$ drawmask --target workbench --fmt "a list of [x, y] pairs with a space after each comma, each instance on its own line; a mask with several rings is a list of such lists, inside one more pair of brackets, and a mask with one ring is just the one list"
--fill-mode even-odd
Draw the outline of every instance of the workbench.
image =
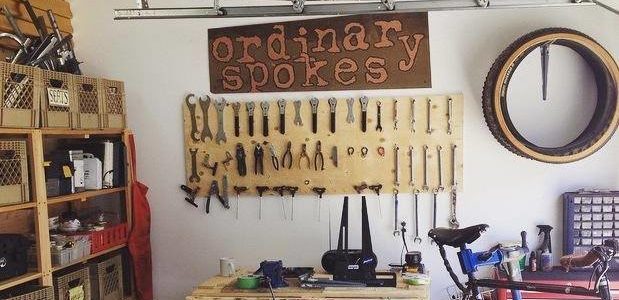
[[[287, 280], [289, 287], [274, 289], [274, 295], [276, 299], [289, 299], [293, 298], [312, 299], [390, 299], [400, 299], [423, 300], [429, 299], [429, 285], [421, 286], [406, 285], [398, 275], [398, 282], [395, 288], [389, 287], [385, 288], [371, 287], [336, 287], [309, 289], [305, 288], [300, 288], [297, 280]], [[202, 283], [193, 290], [192, 294], [186, 297], [187, 300], [259, 299], [271, 299], [271, 294], [267, 288], [260, 288], [256, 290], [241, 290], [235, 287], [238, 276], [249, 274], [245, 271], [239, 271], [235, 276], [227, 277], [217, 276], [213, 277]]]

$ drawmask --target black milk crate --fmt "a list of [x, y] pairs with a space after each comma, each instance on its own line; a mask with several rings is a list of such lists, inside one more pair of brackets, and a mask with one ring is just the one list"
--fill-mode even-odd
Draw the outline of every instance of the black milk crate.
[[[585, 254], [596, 245], [602, 245], [604, 240], [609, 239], [619, 239], [619, 191], [580, 191], [576, 192], [563, 193], [564, 208], [563, 254]], [[619, 255], [617, 255], [614, 261], [611, 265], [611, 269], [615, 270], [619, 270]]]

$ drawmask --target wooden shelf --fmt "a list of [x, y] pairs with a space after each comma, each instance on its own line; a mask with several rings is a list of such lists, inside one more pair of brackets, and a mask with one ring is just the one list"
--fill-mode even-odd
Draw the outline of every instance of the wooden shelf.
[[43, 135], [48, 137], [65, 138], [88, 138], [92, 136], [121, 136], [126, 129], [102, 129], [80, 130], [82, 129], [74, 130], [68, 129], [46, 128], [42, 128], [41, 131]]
[[102, 251], [97, 253], [86, 256], [80, 259], [65, 265], [54, 267], [52, 269], [53, 272], [69, 267], [75, 265], [84, 263], [94, 258], [113, 252], [123, 248], [126, 247], [126, 244], [122, 244]]
[[0, 206], [0, 213], [2, 213], [20, 210], [28, 209], [36, 207], [36, 203], [34, 202], [30, 202], [26, 203], [16, 204], [4, 206]]
[[48, 204], [56, 204], [65, 202], [76, 201], [87, 201], [89, 198], [123, 192], [127, 189], [124, 187], [119, 188], [103, 189], [102, 190], [90, 191], [83, 192], [66, 195], [48, 198]]
[[0, 134], [22, 135], [25, 135], [30, 134], [36, 130], [37, 129], [17, 128], [0, 128]]
[[35, 272], [32, 272], [16, 277], [8, 279], [9, 280], [0, 281], [0, 290], [4, 290], [24, 283], [41, 278], [42, 277], [41, 273]]

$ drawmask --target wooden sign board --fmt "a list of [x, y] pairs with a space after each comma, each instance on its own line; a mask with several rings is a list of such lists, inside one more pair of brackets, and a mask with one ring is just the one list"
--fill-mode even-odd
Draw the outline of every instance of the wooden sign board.
[[233, 27], [209, 29], [209, 68], [211, 93], [279, 92], [291, 91], [392, 89], [401, 88], [431, 88], [428, 22], [428, 13], [396, 13], [392, 14], [360, 15]]

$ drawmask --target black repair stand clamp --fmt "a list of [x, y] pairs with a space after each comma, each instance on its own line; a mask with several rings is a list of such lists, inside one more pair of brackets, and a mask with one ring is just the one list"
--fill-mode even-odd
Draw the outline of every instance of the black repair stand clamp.
[[197, 208], [199, 206], [198, 205], [195, 201], [195, 199], [200, 189], [200, 187], [196, 187], [195, 189], [192, 189], [185, 185], [181, 185], [180, 187], [182, 191], [184, 191], [187, 195], [187, 197], [185, 197], [185, 201]]

